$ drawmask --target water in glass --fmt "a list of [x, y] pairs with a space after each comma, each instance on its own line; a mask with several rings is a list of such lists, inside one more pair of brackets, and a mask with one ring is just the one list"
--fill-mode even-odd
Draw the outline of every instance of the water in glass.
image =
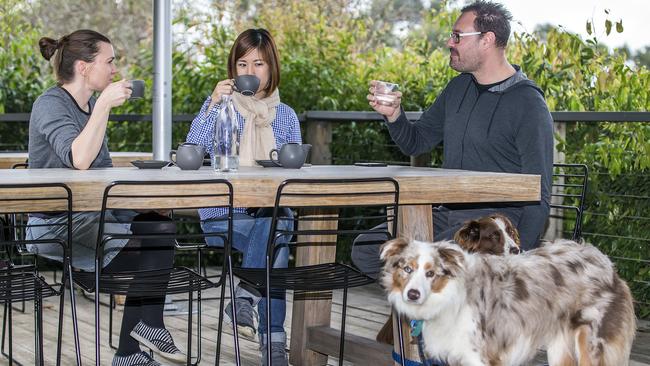
[[239, 140], [238, 125], [232, 101], [230, 95], [224, 95], [221, 100], [220, 109], [215, 125], [215, 129], [213, 139], [213, 144], [212, 165], [214, 170], [222, 172], [235, 171], [239, 168]]

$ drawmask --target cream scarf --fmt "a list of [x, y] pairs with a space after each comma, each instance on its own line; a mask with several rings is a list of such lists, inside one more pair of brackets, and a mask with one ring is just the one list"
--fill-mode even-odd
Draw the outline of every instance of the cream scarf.
[[276, 116], [276, 108], [280, 103], [279, 91], [276, 89], [270, 96], [262, 99], [257, 99], [252, 96], [244, 96], [239, 93], [233, 93], [232, 97], [235, 108], [244, 118], [245, 122], [243, 131], [241, 136], [239, 161], [241, 166], [252, 166], [256, 165], [255, 160], [268, 160], [270, 151], [276, 148], [275, 137], [271, 125]]

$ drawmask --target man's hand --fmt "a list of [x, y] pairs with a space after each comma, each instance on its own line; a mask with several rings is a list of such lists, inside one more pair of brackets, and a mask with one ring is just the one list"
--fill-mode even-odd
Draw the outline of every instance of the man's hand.
[[377, 80], [370, 81], [369, 93], [367, 97], [369, 104], [374, 110], [383, 115], [392, 123], [398, 118], [401, 112], [400, 106], [402, 93], [400, 91], [387, 93], [382, 100], [378, 100], [375, 95], [375, 91]]

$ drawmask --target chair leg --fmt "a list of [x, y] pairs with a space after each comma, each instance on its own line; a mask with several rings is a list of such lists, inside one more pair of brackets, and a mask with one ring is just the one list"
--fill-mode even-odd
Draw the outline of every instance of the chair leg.
[[[233, 340], [236, 366], [240, 366], [241, 362], [240, 357], [240, 351], [237, 326], [235, 300], [234, 277], [232, 269], [232, 260], [228, 255], [226, 258], [225, 269], [222, 269], [222, 276], [224, 275], [223, 271], [227, 272], [224, 274], [228, 276], [229, 287], [231, 302], [231, 310], [233, 326]], [[217, 350], [215, 360], [215, 365], [219, 365], [220, 357], [220, 353], [221, 339], [223, 327], [223, 319], [225, 296], [225, 281], [222, 279], [222, 287], [219, 311], [219, 316]]]
[[347, 287], [344, 287], [343, 292], [342, 314], [341, 325], [340, 345], [339, 348], [339, 366], [343, 366], [344, 352], [344, 347], [345, 329], [346, 321], [347, 299]]
[[113, 349], [117, 350], [117, 348], [113, 343], [113, 310], [116, 305], [115, 297], [113, 294], [109, 295], [109, 346]]
[[[3, 326], [2, 343], [1, 352], [3, 356], [7, 357], [9, 361], [9, 365], [13, 365], [14, 362], [19, 365], [22, 365], [14, 360], [12, 350], [13, 343], [12, 332], [12, 306], [9, 301], [5, 301], [4, 305]], [[8, 353], [5, 352], [5, 329], [9, 328], [8, 337], [9, 348]]]
[[43, 330], [42, 321], [42, 295], [39, 287], [36, 291], [36, 296], [34, 300], [35, 324], [35, 364], [43, 366], [44, 362], [43, 351], [43, 339], [42, 334]]
[[70, 284], [70, 297], [71, 313], [73, 329], [73, 335], [74, 339], [75, 349], [76, 362], [77, 366], [81, 366], [81, 359], [80, 350], [79, 335], [77, 318], [76, 305], [76, 299], [74, 289], [74, 282], [72, 276], [72, 269], [70, 264], [67, 270], [67, 279]]
[[267, 322], [266, 326], [267, 330], [267, 342], [266, 346], [267, 354], [267, 365], [272, 366], [271, 347], [271, 310], [270, 312], [271, 304], [271, 290], [270, 275], [271, 261], [267, 254], [267, 267], [266, 271], [267, 275], [266, 282], [266, 304]]
[[405, 351], [404, 346], [403, 331], [402, 326], [401, 317], [399, 313], [395, 312], [396, 317], [398, 334], [398, 338], [400, 354], [400, 360], [401, 366], [405, 366], [405, 357], [404, 353]]
[[219, 309], [218, 318], [217, 340], [216, 347], [215, 366], [219, 365], [222, 336], [223, 316], [225, 296], [225, 282], [222, 278], [221, 285], [221, 289]]
[[[99, 284], [99, 275], [96, 269], [95, 274], [96, 277], [94, 294], [95, 304], [95, 348], [96, 366], [98, 366], [101, 364], [100, 351], [100, 312], [99, 289], [100, 289]], [[96, 268], [100, 268], [99, 267], [96, 262]]]
[[65, 275], [63, 275], [62, 278], [61, 292], [60, 296], [59, 315], [57, 335], [57, 345], [56, 366], [60, 365], [61, 361], [62, 336], [63, 324], [64, 303], [65, 297]]
[[8, 337], [9, 346], [8, 353], [9, 361], [9, 365], [12, 365], [14, 361], [13, 356], [12, 348], [13, 344], [13, 340], [12, 335], [13, 337], [12, 326], [12, 307], [10, 302], [6, 303], [5, 304], [5, 305], [8, 309], [8, 330], [9, 328]]
[[[188, 328], [187, 333], [188, 331], [187, 342], [187, 366], [191, 366], [192, 365], [191, 358], [192, 336], [192, 315], [193, 309], [192, 309], [193, 292], [189, 290], [188, 299]], [[192, 285], [193, 287], [193, 282]]]
[[5, 301], [4, 305], [3, 314], [3, 324], [0, 348], [2, 355], [7, 356], [5, 352], [5, 337], [8, 319], [7, 318], [7, 304]]
[[[200, 288], [197, 292], [197, 337], [196, 341], [197, 347], [197, 354], [196, 359], [192, 365], [198, 365], [201, 360], [201, 354], [202, 350], [201, 345], [201, 307], [201, 292]], [[189, 307], [192, 312], [193, 305], [192, 303]], [[187, 336], [191, 336], [191, 332], [190, 334]]]

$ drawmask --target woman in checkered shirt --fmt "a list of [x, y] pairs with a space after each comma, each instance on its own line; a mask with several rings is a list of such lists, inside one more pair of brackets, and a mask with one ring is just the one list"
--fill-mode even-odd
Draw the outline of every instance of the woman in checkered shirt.
[[[240, 139], [240, 166], [254, 166], [256, 160], [268, 159], [270, 150], [288, 143], [302, 143], [297, 115], [293, 109], [280, 101], [278, 88], [280, 81], [280, 69], [278, 53], [274, 40], [266, 29], [248, 29], [239, 35], [232, 46], [228, 60], [228, 78], [218, 82], [212, 93], [206, 100], [192, 124], [187, 137], [188, 142], [203, 145], [210, 154], [214, 154], [212, 141], [216, 121], [223, 95], [231, 96], [234, 105]], [[233, 247], [243, 254], [242, 268], [265, 268], [266, 248], [272, 219], [260, 209], [235, 208], [233, 227]], [[266, 299], [256, 290], [240, 283], [236, 289], [235, 307], [239, 335], [254, 339], [257, 332], [259, 337], [262, 364], [266, 366]], [[286, 351], [286, 334], [284, 330], [286, 303], [284, 291], [273, 291], [271, 302], [271, 342], [272, 362], [274, 366], [288, 365]], [[260, 81], [259, 87], [254, 96], [245, 96], [239, 93], [233, 93], [234, 78], [240, 75], [255, 75]], [[274, 268], [287, 267], [289, 253], [285, 245], [290, 238], [286, 237], [280, 240], [275, 251]], [[226, 221], [206, 221], [202, 226], [205, 232], [225, 232]], [[225, 216], [225, 210], [212, 209], [201, 209], [200, 214], [202, 221]], [[207, 238], [208, 246], [223, 246], [221, 238], [215, 236]], [[226, 304], [227, 320], [231, 318], [231, 304]], [[277, 224], [283, 228], [289, 227], [288, 221], [281, 221]]]

